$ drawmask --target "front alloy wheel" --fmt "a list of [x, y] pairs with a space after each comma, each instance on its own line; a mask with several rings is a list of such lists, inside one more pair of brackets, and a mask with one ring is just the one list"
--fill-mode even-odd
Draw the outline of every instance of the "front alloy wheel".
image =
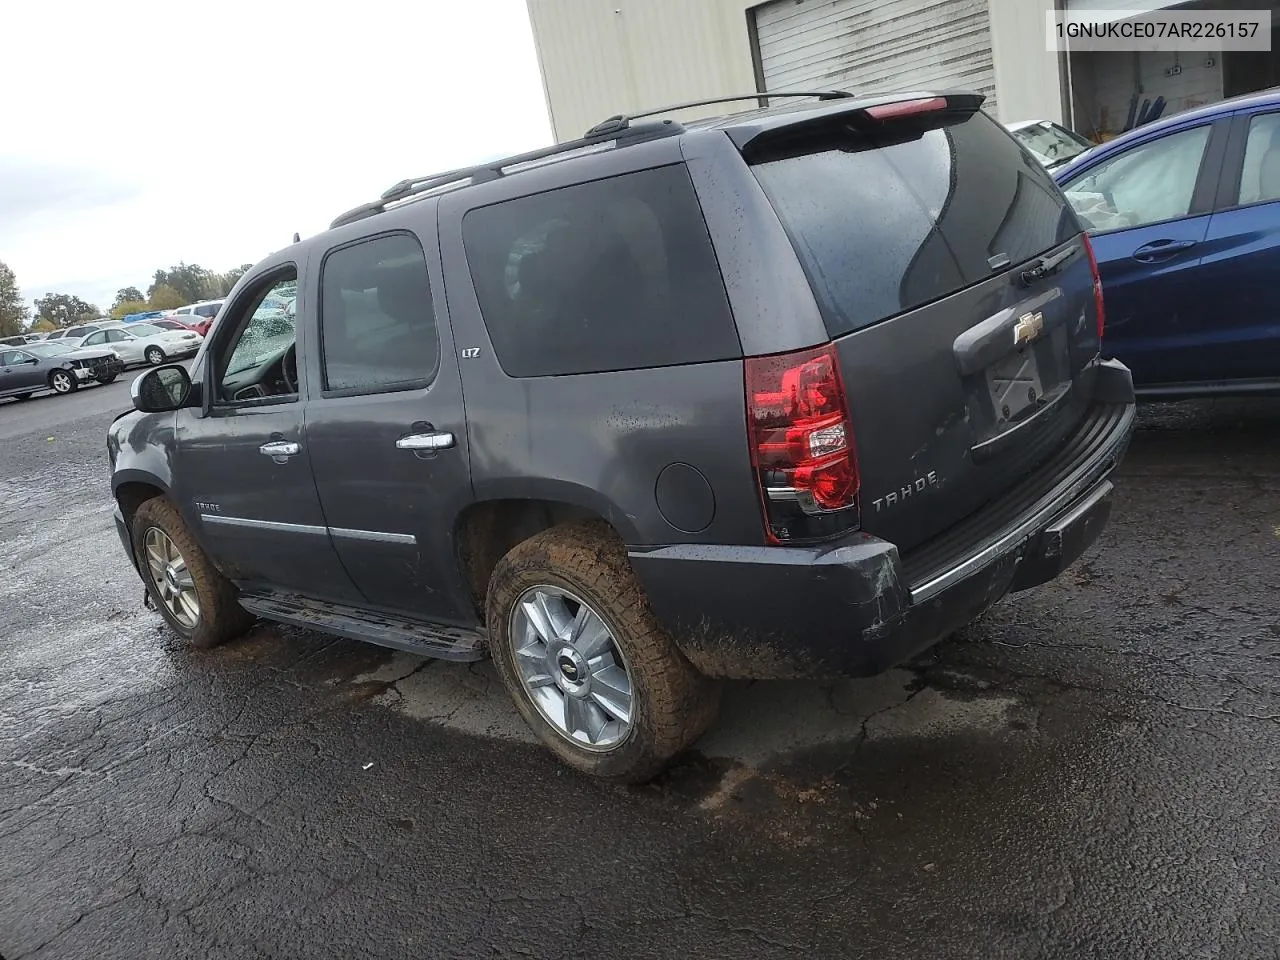
[[68, 394], [72, 392], [76, 389], [76, 382], [74, 376], [66, 370], [55, 370], [50, 377], [50, 384], [55, 393], [60, 394]]
[[200, 604], [193, 578], [181, 553], [167, 534], [158, 527], [153, 526], [146, 530], [143, 537], [144, 552], [149, 575], [156, 594], [175, 621], [187, 630], [195, 630], [200, 618]]
[[508, 634], [524, 690], [544, 719], [555, 731], [575, 745], [593, 751], [606, 751], [625, 740], [631, 731], [633, 685], [626, 659], [602, 617], [580, 598], [563, 588], [542, 584], [527, 589], [513, 608]]

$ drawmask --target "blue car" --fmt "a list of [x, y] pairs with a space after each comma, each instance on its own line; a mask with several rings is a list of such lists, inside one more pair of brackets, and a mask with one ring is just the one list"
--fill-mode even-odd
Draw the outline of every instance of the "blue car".
[[1128, 364], [1141, 397], [1169, 399], [1198, 396], [1280, 394], [1280, 90], [1275, 89], [1175, 115], [1143, 127], [1088, 151], [1052, 173], [1090, 234], [1104, 287], [1106, 318], [1104, 353]]

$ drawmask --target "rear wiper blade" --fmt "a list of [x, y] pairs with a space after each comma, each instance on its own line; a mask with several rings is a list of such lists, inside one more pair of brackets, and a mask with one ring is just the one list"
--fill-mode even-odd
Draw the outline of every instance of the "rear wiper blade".
[[1056, 254], [1039, 258], [1034, 265], [1022, 271], [1020, 277], [1023, 284], [1029, 286], [1055, 273], [1080, 253], [1081, 247], [1076, 244]]

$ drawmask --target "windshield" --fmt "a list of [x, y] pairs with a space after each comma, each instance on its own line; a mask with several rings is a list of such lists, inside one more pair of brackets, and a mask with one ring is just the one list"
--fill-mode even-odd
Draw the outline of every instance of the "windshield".
[[229, 361], [226, 376], [230, 376], [260, 365], [282, 353], [294, 342], [294, 334], [291, 328], [284, 332], [260, 331], [247, 329], [244, 337], [237, 346]]
[[1034, 155], [1039, 162], [1049, 169], [1063, 164], [1089, 149], [1093, 146], [1087, 141], [1057, 124], [1046, 122], [1034, 124], [1012, 132], [1015, 138]]
[[165, 329], [148, 323], [136, 323], [127, 327], [127, 331], [137, 337], [148, 337], [167, 332]]
[[29, 344], [25, 347], [26, 351], [34, 355], [42, 357], [50, 357], [72, 352], [73, 348], [69, 345], [58, 343], [35, 343]]

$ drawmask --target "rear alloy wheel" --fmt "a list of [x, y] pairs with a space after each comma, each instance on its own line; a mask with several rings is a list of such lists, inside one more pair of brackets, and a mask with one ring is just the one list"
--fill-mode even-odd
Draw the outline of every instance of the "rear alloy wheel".
[[546, 722], [571, 743], [588, 751], [606, 751], [625, 740], [632, 728], [633, 683], [625, 657], [601, 615], [575, 594], [558, 586], [539, 584], [527, 589], [514, 606], [508, 637], [513, 645], [514, 660], [525, 691]]
[[162, 364], [166, 361], [166, 356], [163, 350], [157, 346], [151, 346], [146, 349], [145, 354], [145, 359], [150, 365], [157, 366]]
[[58, 394], [68, 394], [75, 391], [78, 386], [76, 379], [69, 371], [59, 369], [52, 372], [49, 379], [50, 385], [53, 391]]
[[486, 606], [489, 648], [498, 674], [520, 713], [546, 746], [577, 770], [611, 781], [634, 783], [649, 780], [707, 729], [717, 712], [720, 688], [700, 675], [684, 656], [652, 612], [620, 541], [610, 528], [599, 522], [569, 524], [549, 529], [517, 545], [499, 561], [489, 582]]

